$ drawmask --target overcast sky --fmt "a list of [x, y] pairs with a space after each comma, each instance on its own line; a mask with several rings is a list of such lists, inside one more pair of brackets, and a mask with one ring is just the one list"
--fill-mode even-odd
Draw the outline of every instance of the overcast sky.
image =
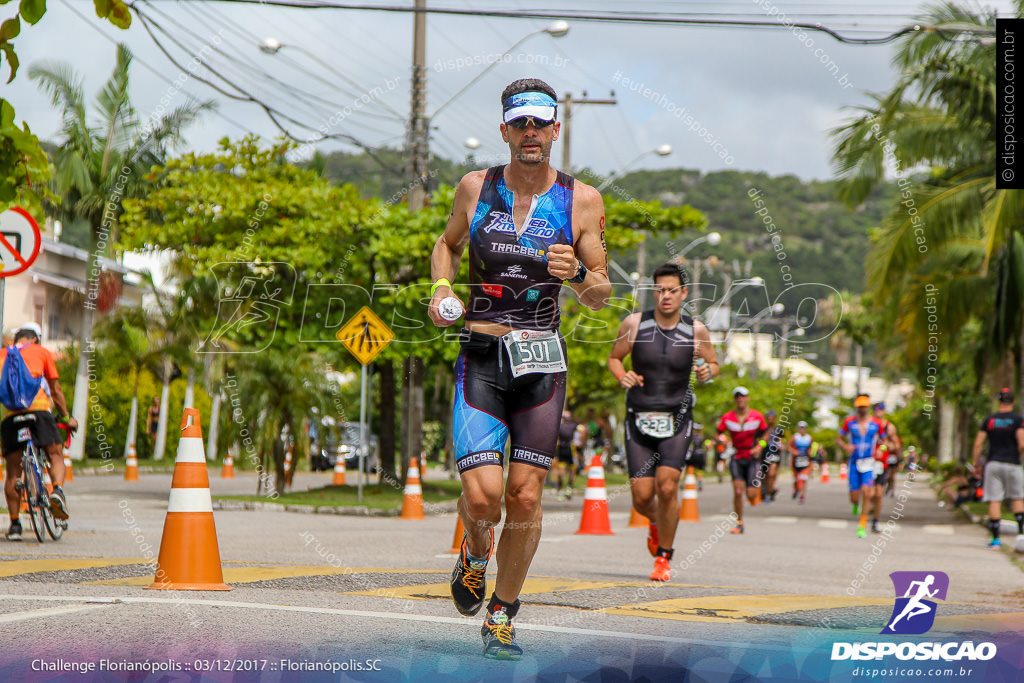
[[[884, 92], [894, 81], [893, 45], [847, 46], [822, 33], [798, 35], [782, 26], [770, 29], [649, 26], [575, 21], [564, 38], [539, 33], [549, 20], [432, 16], [427, 19], [428, 114], [444, 108], [433, 121], [431, 151], [453, 159], [466, 156], [465, 138], [478, 138], [481, 166], [508, 158], [498, 133], [500, 90], [514, 78], [537, 75], [561, 93], [605, 99], [614, 89], [617, 105], [577, 107], [572, 132], [572, 164], [612, 174], [663, 143], [671, 145], [674, 153], [664, 159], [647, 153], [632, 168], [695, 168], [705, 171], [729, 169], [790, 173], [805, 179], [830, 177], [828, 130], [851, 114], [843, 108], [867, 104], [866, 92]], [[413, 15], [353, 10], [308, 10], [190, 0], [139, 3], [143, 11], [188, 48], [186, 52], [154, 27], [158, 38], [184, 67], [205, 45], [204, 63], [270, 105], [315, 130], [286, 124], [298, 137], [309, 138], [320, 126], [355, 137], [367, 146], [401, 146], [409, 99]], [[174, 107], [188, 96], [219, 101], [219, 115], [208, 115], [187, 133], [191, 147], [210, 151], [223, 136], [237, 138], [250, 131], [271, 139], [280, 134], [257, 104], [232, 101], [199, 82], [195, 76], [212, 76], [207, 70], [183, 71], [163, 55], [136, 16], [129, 31], [120, 31], [95, 18], [91, 0], [50, 0], [47, 14], [37, 27], [25, 27], [15, 43], [23, 66], [14, 84], [3, 86], [3, 95], [42, 138], [55, 139], [60, 119], [28, 74], [30, 65], [46, 60], [69, 62], [84, 78], [91, 100], [114, 66], [114, 41], [125, 41], [137, 56], [132, 71], [132, 96], [142, 118], [152, 115], [163, 98]], [[576, 3], [556, 0], [543, 7], [601, 11], [677, 11], [717, 13], [718, 17], [779, 22], [767, 12], [773, 6], [793, 20], [819, 22], [851, 37], [877, 37], [911, 24], [924, 3], [895, 0], [890, 2], [731, 0], [703, 3], [639, 1], [626, 4], [604, 0]], [[431, 7], [524, 9], [538, 6], [523, 0], [430, 0]], [[533, 32], [509, 57], [449, 104], [451, 97], [517, 41]], [[276, 55], [260, 53], [257, 42], [271, 36], [285, 45]], [[983, 3], [1009, 16], [1010, 1]], [[352, 106], [374, 88], [378, 94], [360, 108]], [[355, 149], [337, 142], [324, 142], [319, 149]], [[555, 166], [561, 163], [561, 142], [554, 149]], [[392, 0], [391, 5], [412, 5], [411, 0]]]

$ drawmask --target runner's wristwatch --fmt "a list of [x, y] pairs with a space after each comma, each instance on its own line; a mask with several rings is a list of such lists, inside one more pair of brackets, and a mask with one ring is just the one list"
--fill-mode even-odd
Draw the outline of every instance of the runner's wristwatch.
[[577, 259], [578, 267], [576, 274], [573, 278], [567, 280], [568, 282], [573, 283], [580, 283], [584, 282], [588, 271], [584, 265], [581, 260]]

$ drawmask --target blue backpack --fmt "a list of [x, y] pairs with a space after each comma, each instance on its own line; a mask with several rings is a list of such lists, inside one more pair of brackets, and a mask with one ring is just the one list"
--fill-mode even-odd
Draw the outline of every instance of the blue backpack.
[[33, 377], [16, 345], [7, 346], [7, 354], [0, 376], [0, 401], [8, 410], [25, 410], [30, 406], [42, 386], [42, 377]]

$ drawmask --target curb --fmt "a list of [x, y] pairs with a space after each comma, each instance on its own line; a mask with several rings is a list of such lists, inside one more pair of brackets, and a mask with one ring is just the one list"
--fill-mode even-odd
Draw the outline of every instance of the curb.
[[[124, 475], [124, 467], [117, 468], [93, 467], [79, 467], [73, 464], [73, 473], [76, 477], [81, 475], [88, 476], [93, 475], [97, 476], [110, 475]], [[173, 464], [166, 467], [142, 466], [138, 467], [138, 473], [148, 473], [173, 474]]]
[[[288, 504], [268, 502], [241, 501], [213, 499], [213, 510], [236, 511], [253, 510], [296, 513], [301, 514], [317, 514], [351, 516], [386, 517], [397, 517], [401, 511], [397, 509], [382, 510], [370, 508], [366, 506], [323, 506]], [[457, 512], [457, 500], [444, 503], [425, 503], [424, 507], [427, 514], [445, 514]]]

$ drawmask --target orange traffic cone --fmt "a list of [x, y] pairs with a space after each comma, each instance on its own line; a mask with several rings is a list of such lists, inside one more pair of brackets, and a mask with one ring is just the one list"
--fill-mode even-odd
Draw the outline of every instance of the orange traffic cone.
[[129, 450], [126, 462], [124, 481], [139, 481], [138, 465], [136, 452], [134, 443], [129, 445]]
[[461, 546], [465, 532], [465, 528], [460, 516], [457, 514], [457, 522], [453, 538], [452, 547], [449, 552], [449, 554], [458, 554], [461, 550]]
[[830, 479], [829, 467], [827, 462], [823, 462], [821, 466], [821, 474], [820, 483], [829, 483]]
[[848, 472], [846, 463], [841, 463], [839, 469], [839, 480], [843, 481], [847, 480], [848, 476]]
[[691, 522], [699, 522], [700, 520], [698, 507], [697, 484], [693, 466], [688, 466], [686, 470], [682, 495], [682, 500], [680, 508], [680, 521]]
[[337, 486], [346, 484], [346, 469], [345, 458], [340, 449], [339, 450], [336, 456], [336, 461], [334, 469], [334, 476], [331, 484]]
[[284, 467], [285, 481], [286, 486], [291, 486], [294, 474], [293, 463], [293, 446], [289, 446], [286, 452]]
[[637, 512], [635, 508], [631, 508], [631, 515], [628, 528], [648, 528], [650, 524], [650, 520], [646, 517]]
[[231, 479], [235, 478], [233, 457], [230, 447], [227, 451], [222, 465], [220, 478], [224, 479]]
[[600, 454], [595, 454], [589, 468], [587, 485], [584, 498], [584, 506], [579, 529], [575, 532], [576, 534], [609, 535], [615, 534], [610, 527], [610, 521], [604, 477], [604, 472]]
[[73, 470], [72, 461], [68, 454], [68, 450], [64, 448], [63, 452], [63, 456], [65, 468], [65, 473], [64, 482], [65, 484], [73, 481]]
[[412, 458], [409, 467], [404, 491], [404, 495], [402, 509], [399, 518], [410, 520], [421, 520], [425, 519], [423, 509], [422, 490], [420, 478], [420, 474], [417, 458]]
[[186, 407], [183, 417], [168, 506], [154, 581], [148, 588], [172, 590], [232, 590], [224, 582], [215, 527], [199, 411]]

